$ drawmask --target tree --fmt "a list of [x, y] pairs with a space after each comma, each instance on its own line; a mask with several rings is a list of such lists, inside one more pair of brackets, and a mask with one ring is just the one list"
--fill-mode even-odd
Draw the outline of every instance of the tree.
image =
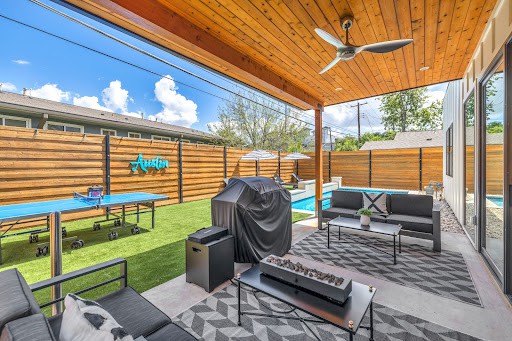
[[387, 130], [395, 131], [430, 130], [439, 129], [442, 124], [442, 105], [441, 101], [437, 101], [426, 107], [428, 97], [426, 93], [427, 89], [424, 87], [412, 89], [385, 95], [380, 98], [381, 104], [379, 109], [383, 112], [382, 123]]
[[493, 134], [494, 133], [503, 133], [504, 131], [504, 126], [502, 122], [498, 122], [494, 121], [487, 124], [486, 131], [487, 129], [487, 133]]
[[[497, 90], [494, 81], [500, 81], [503, 76], [502, 74], [494, 74], [487, 82], [485, 86], [486, 104], [486, 117], [489, 121], [490, 114], [494, 113], [494, 101], [488, 99], [492, 99], [497, 94]], [[466, 126], [475, 126], [475, 96], [473, 92], [467, 100], [465, 104], [465, 112]]]
[[308, 136], [309, 132], [305, 124], [297, 120], [299, 112], [295, 110], [290, 110], [283, 116], [283, 108], [278, 106], [275, 102], [259, 98], [249, 93], [242, 93], [239, 95], [233, 95], [218, 108], [218, 122], [208, 125], [209, 130], [218, 136], [222, 144], [234, 147], [245, 147], [253, 149], [261, 149], [291, 151], [301, 151], [303, 141]]
[[[336, 151], [354, 151], [359, 150], [357, 138], [351, 136], [347, 136], [342, 138], [337, 138], [335, 148]], [[387, 131], [382, 133], [372, 133], [368, 132], [361, 135], [361, 147], [365, 142], [372, 141], [376, 141], [391, 140], [395, 138], [396, 132], [391, 131]]]

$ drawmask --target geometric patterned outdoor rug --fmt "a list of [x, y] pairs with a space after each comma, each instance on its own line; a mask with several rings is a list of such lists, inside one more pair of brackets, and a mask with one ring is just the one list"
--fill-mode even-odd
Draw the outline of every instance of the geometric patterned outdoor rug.
[[338, 231], [331, 228], [331, 236], [330, 249], [327, 249], [327, 230], [317, 231], [292, 246], [290, 254], [358, 272], [380, 278], [409, 287], [422, 290], [448, 298], [480, 306], [481, 302], [462, 255], [457, 252], [444, 250], [440, 253], [434, 252], [430, 249], [416, 244], [407, 244], [402, 242], [402, 253], [399, 255], [397, 246], [397, 264], [393, 266], [393, 257], [356, 242], [368, 243], [392, 254], [393, 250], [393, 241], [366, 235], [363, 236], [341, 232], [341, 244], [338, 240]]
[[[242, 326], [237, 326], [237, 289], [235, 284], [230, 286], [199, 303], [177, 316], [173, 321], [201, 340], [235, 340], [296, 341], [316, 340], [309, 330], [300, 321], [242, 315]], [[434, 340], [442, 340], [446, 341], [457, 340], [471, 341], [479, 339], [470, 336], [374, 303], [374, 339], [381, 341], [409, 340], [413, 341]], [[326, 341], [343, 340], [348, 340], [348, 334], [344, 331], [331, 325], [307, 323], [321, 339]], [[271, 313], [255, 297], [251, 291], [241, 290], [241, 296], [242, 310], [247, 311]], [[280, 311], [288, 310], [289, 307], [271, 298], [258, 294], [258, 298], [273, 309]], [[369, 331], [360, 328], [354, 339], [360, 341], [369, 339]], [[362, 325], [369, 325], [369, 317], [366, 316]], [[296, 311], [303, 317], [309, 317], [305, 313]]]

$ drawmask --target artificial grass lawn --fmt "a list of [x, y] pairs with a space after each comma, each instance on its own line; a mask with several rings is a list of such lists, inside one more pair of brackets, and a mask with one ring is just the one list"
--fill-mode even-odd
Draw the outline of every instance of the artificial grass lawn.
[[[140, 222], [141, 234], [132, 236], [129, 228], [119, 230], [119, 239], [108, 241], [107, 234], [109, 230], [107, 226], [98, 231], [92, 231], [93, 222], [100, 218], [93, 218], [63, 223], [69, 236], [77, 236], [85, 242], [85, 246], [81, 249], [70, 251], [69, 242], [63, 242], [63, 273], [69, 272], [119, 257], [128, 259], [128, 284], [140, 293], [185, 273], [185, 238], [192, 232], [211, 225], [211, 211], [209, 199], [187, 203], [158, 207], [155, 216], [155, 229], [151, 230], [151, 214], [142, 214]], [[29, 244], [27, 235], [11, 237], [2, 240], [3, 258], [4, 263], [0, 266], [0, 270], [17, 267], [29, 284], [50, 278], [50, 256], [35, 258], [36, 244]], [[106, 280], [119, 275], [118, 267], [72, 281], [64, 287], [63, 292], [73, 292], [90, 285], [98, 283], [98, 279]], [[88, 297], [99, 296], [110, 291], [115, 284], [111, 284], [96, 291]], [[308, 214], [294, 212], [292, 218], [293, 222], [308, 218]], [[40, 303], [50, 296], [48, 291], [37, 295]], [[49, 241], [49, 233], [39, 235], [39, 243]], [[135, 221], [135, 216], [128, 216], [128, 222]]]

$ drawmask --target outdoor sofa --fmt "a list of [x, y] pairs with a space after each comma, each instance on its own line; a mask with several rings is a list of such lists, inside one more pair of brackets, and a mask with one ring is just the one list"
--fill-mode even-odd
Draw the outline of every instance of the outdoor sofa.
[[[79, 294], [116, 281], [120, 280], [120, 289], [96, 300], [135, 340], [160, 341], [178, 340], [183, 341], [196, 340], [193, 336], [172, 322], [170, 318], [131, 288], [127, 286], [127, 263], [125, 259], [118, 258], [110, 261], [62, 275], [28, 286], [24, 278], [16, 268], [0, 272], [0, 341], [49, 341], [58, 340], [62, 321], [62, 313], [46, 319], [40, 308], [51, 305], [54, 301], [39, 305], [34, 297], [33, 292], [72, 280], [80, 279], [84, 276], [113, 267], [120, 266], [122, 271], [119, 276], [80, 291]], [[62, 301], [62, 297], [56, 301]]]
[[[433, 197], [428, 195], [400, 194], [388, 194], [386, 198], [387, 215], [372, 214], [371, 221], [383, 222], [402, 225], [401, 235], [404, 235], [433, 241], [433, 251], [441, 252], [440, 209], [433, 206]], [[319, 210], [318, 219], [319, 229], [324, 220], [330, 220], [340, 216], [343, 217], [359, 219], [358, 210], [363, 207], [363, 192], [336, 190], [332, 192], [332, 198], [323, 198], [319, 200], [318, 207], [322, 207], [324, 201], [330, 199], [330, 207]]]

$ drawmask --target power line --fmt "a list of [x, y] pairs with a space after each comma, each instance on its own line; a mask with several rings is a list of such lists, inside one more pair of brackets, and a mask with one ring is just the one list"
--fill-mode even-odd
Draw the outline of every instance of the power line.
[[[232, 90], [217, 84], [209, 80], [168, 61], [120, 39], [99, 29], [62, 12], [37, 0], [30, 0], [31, 2], [48, 10], [67, 19], [92, 30], [97, 33], [113, 40], [149, 57], [165, 64], [216, 87], [234, 95], [241, 97], [256, 104], [303, 123], [310, 126], [314, 126], [314, 124], [300, 119], [296, 117], [287, 114], [244, 96]], [[118, 61], [163, 78], [170, 78], [166, 76], [130, 62], [76, 42], [58, 35], [0, 14], [0, 17], [51, 36], [69, 43]], [[207, 94], [225, 101], [233, 103], [232, 101], [220, 96], [172, 78], [174, 82], [190, 88]], [[284, 103], [270, 97], [265, 98], [258, 94], [254, 91], [244, 88], [229, 80], [233, 84], [237, 87], [254, 95], [262, 99], [268, 100], [282, 106]], [[351, 131], [332, 123], [323, 121], [330, 126], [337, 128], [338, 132], [343, 135], [348, 135], [342, 130]], [[223, 78], [207, 69], [201, 69], [224, 80], [228, 82], [228, 78]], [[315, 118], [304, 113], [304, 115], [313, 119]], [[296, 109], [300, 109], [290, 105]]]

